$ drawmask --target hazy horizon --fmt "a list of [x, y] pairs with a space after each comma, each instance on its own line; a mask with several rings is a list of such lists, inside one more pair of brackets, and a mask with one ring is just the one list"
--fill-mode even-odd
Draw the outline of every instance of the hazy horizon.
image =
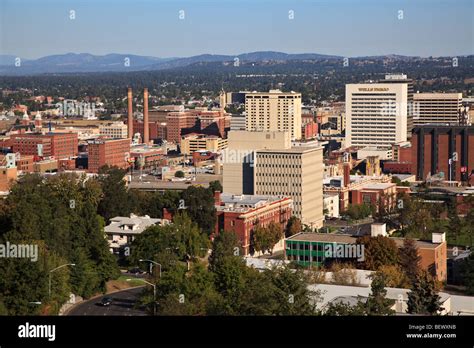
[[374, 0], [252, 0], [79, 0], [72, 2], [57, 0], [0, 0], [0, 54], [17, 56], [26, 59], [36, 59], [46, 56], [70, 53], [89, 53], [95, 55], [104, 55], [114, 53], [166, 58], [179, 57], [189, 57], [202, 54], [231, 55], [261, 51], [274, 51], [292, 54], [303, 53], [314, 53], [347, 57], [394, 55], [429, 57], [472, 55], [474, 51], [474, 6], [472, 0], [386, 0], [382, 2]]

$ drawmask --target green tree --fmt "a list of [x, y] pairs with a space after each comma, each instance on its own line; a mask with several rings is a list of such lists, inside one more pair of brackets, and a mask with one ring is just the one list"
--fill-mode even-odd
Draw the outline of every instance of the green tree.
[[178, 178], [183, 178], [185, 177], [185, 173], [183, 171], [179, 170], [175, 172], [175, 177]]
[[437, 294], [435, 282], [432, 276], [427, 271], [422, 271], [417, 276], [408, 295], [408, 300], [407, 304], [408, 306], [407, 313], [414, 314], [435, 315], [444, 309], [441, 306], [440, 296]]
[[288, 221], [285, 231], [285, 235], [287, 238], [298, 233], [302, 232], [302, 224], [300, 219], [295, 216], [292, 216]]
[[235, 232], [231, 231], [221, 231], [214, 239], [212, 245], [212, 251], [209, 257], [209, 269], [214, 272], [225, 259], [229, 257], [237, 257], [241, 254], [240, 247], [240, 243], [237, 236]]
[[376, 237], [367, 236], [359, 237], [356, 242], [364, 245], [364, 258], [363, 265], [364, 269], [373, 270], [377, 270], [380, 266], [387, 265], [396, 265], [398, 262], [398, 249], [394, 241], [387, 237], [381, 236], [380, 235]]
[[321, 299], [321, 292], [308, 289], [309, 277], [301, 270], [293, 270], [288, 267], [279, 267], [264, 271], [264, 276], [270, 278], [271, 283], [275, 288], [273, 298], [275, 299], [276, 305], [272, 312], [273, 315], [314, 315], [319, 314], [317, 308], [317, 304]]
[[351, 305], [350, 303], [344, 302], [329, 302], [324, 309], [324, 315], [331, 316], [361, 316], [366, 314], [363, 306], [363, 302], [359, 302], [355, 305]]
[[212, 192], [213, 193], [217, 191], [219, 192], [223, 192], [223, 188], [221, 182], [217, 180], [209, 182], [209, 188]]
[[364, 219], [372, 214], [373, 210], [372, 206], [367, 204], [350, 204], [345, 212], [345, 214], [349, 216], [351, 219], [356, 220]]
[[101, 216], [103, 216], [106, 221], [116, 216], [129, 216], [132, 210], [125, 182], [123, 179], [127, 171], [115, 167], [111, 168], [103, 167], [100, 171], [99, 181], [101, 184], [103, 195], [98, 207], [98, 211]]
[[215, 230], [216, 212], [213, 193], [209, 190], [202, 187], [189, 186], [186, 190], [182, 192], [182, 198], [186, 207], [186, 210], [191, 219], [205, 232], [209, 235]]
[[[14, 185], [6, 202], [9, 213], [9, 232], [3, 233], [2, 238], [11, 242], [41, 245], [42, 252], [37, 263], [29, 265], [23, 265], [23, 269], [8, 266], [8, 259], [4, 266], [10, 271], [5, 271], [4, 283], [0, 287], [0, 295], [4, 293], [5, 305], [10, 313], [25, 313], [32, 310], [30, 306], [25, 308], [22, 301], [42, 301], [48, 313], [55, 313], [62, 303], [68, 299], [71, 291], [81, 296], [104, 290], [106, 281], [115, 277], [119, 273], [113, 255], [109, 252], [103, 229], [103, 219], [97, 215], [97, 207], [100, 201], [101, 189], [97, 182], [73, 175], [63, 174], [45, 179], [35, 175], [27, 175]], [[59, 265], [73, 262], [80, 269], [87, 266], [94, 275], [86, 275], [94, 282], [89, 282], [87, 286], [80, 286], [85, 275], [80, 276], [80, 272], [73, 273], [68, 267], [52, 273], [52, 298], [46, 297], [40, 292], [48, 288], [49, 271]], [[32, 292], [32, 296], [16, 291], [23, 297], [14, 299], [15, 292], [8, 292], [9, 284], [14, 284], [17, 276], [26, 281], [25, 286], [39, 292]], [[31, 277], [23, 274], [24, 270], [31, 270]], [[85, 256], [81, 258], [75, 254], [80, 251]], [[87, 265], [81, 264], [87, 260]]]
[[385, 288], [385, 280], [383, 275], [376, 273], [372, 280], [371, 287], [371, 293], [367, 299], [365, 306], [365, 310], [367, 315], [392, 315], [396, 312], [390, 308], [395, 304], [395, 300], [386, 299], [387, 292]]
[[209, 243], [207, 235], [201, 232], [199, 228], [189, 217], [186, 213], [177, 213], [173, 219], [173, 223], [165, 226], [153, 226], [149, 228], [135, 238], [131, 245], [131, 255], [129, 259], [131, 264], [138, 265], [140, 259], [148, 259], [155, 260], [158, 256], [162, 257], [167, 254], [174, 254], [180, 261], [185, 262], [195, 258], [204, 256], [208, 249]]
[[270, 251], [274, 244], [273, 243], [273, 237], [269, 229], [265, 227], [258, 225], [254, 230], [252, 235], [253, 239], [253, 249], [258, 252], [267, 253], [265, 252]]
[[418, 273], [420, 272], [420, 267], [421, 257], [418, 253], [418, 250], [416, 246], [416, 242], [412, 239], [407, 239], [404, 240], [403, 246], [399, 250], [399, 262], [401, 267], [404, 271], [410, 283], [414, 282]]

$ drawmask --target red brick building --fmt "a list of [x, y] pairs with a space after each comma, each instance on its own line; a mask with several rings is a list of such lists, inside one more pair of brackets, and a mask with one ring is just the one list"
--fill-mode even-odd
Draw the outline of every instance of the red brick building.
[[77, 133], [48, 133], [46, 134], [17, 134], [10, 136], [13, 142], [12, 147], [13, 152], [18, 152], [22, 155], [30, 155], [42, 157], [54, 157], [58, 159], [67, 158], [77, 156], [78, 152], [78, 137]]
[[388, 161], [383, 163], [383, 169], [384, 173], [405, 174], [412, 174], [413, 171], [411, 162], [398, 162]]
[[214, 125], [217, 129], [219, 134], [214, 134], [224, 138], [225, 136], [225, 132], [226, 120], [225, 116], [218, 111], [204, 111], [199, 113], [200, 129], [202, 131]]
[[105, 165], [114, 166], [124, 169], [128, 168], [129, 164], [128, 160], [130, 156], [130, 139], [113, 139], [115, 140], [98, 139], [88, 144], [88, 172], [97, 173], [100, 168]]
[[[426, 180], [429, 174], [434, 175], [443, 172], [445, 176], [445, 180], [462, 181], [466, 183], [474, 184], [474, 126], [439, 126], [427, 125], [414, 128], [411, 141], [412, 145], [413, 172], [419, 180]], [[453, 159], [451, 166], [449, 165], [450, 159]]]
[[[203, 133], [209, 135], [214, 135], [226, 138], [225, 129], [230, 127], [230, 117], [224, 115], [219, 111], [188, 110], [183, 112], [169, 112], [166, 119], [166, 140], [170, 142], [179, 143], [182, 135], [184, 135], [188, 133], [195, 132]], [[160, 127], [165, 127], [160, 123], [159, 123]], [[187, 129], [187, 133], [182, 132]]]
[[198, 120], [198, 112], [190, 112], [172, 112], [168, 114], [167, 119], [167, 141], [172, 142], [179, 144], [181, 137], [181, 130], [184, 128], [191, 128], [195, 126]]
[[[151, 140], [158, 139], [166, 139], [167, 137], [167, 124], [165, 123], [163, 124], [159, 122], [155, 121], [147, 123], [149, 124], [149, 136]], [[133, 126], [134, 130], [135, 133], [139, 132], [142, 136], [144, 133], [144, 124], [142, 121], [134, 120]]]
[[302, 125], [302, 138], [305, 139], [310, 139], [315, 137], [318, 133], [318, 125], [316, 122], [312, 121]]
[[395, 208], [396, 202], [397, 188], [395, 183], [370, 183], [372, 184], [367, 184], [358, 189], [351, 190], [351, 204], [366, 204], [375, 206], [377, 210], [381, 207], [385, 206], [389, 209]]
[[275, 196], [251, 195], [235, 195], [216, 192], [215, 199], [217, 219], [215, 229], [216, 235], [221, 231], [234, 231], [237, 235], [240, 241], [244, 255], [246, 255], [252, 252], [252, 233], [257, 226], [267, 226], [272, 222], [279, 223], [284, 230], [288, 221], [292, 214], [292, 200], [289, 198], [283, 198]]

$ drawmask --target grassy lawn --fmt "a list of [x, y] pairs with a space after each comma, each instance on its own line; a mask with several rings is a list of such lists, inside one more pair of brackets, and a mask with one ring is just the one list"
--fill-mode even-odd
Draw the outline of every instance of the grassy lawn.
[[[138, 279], [134, 279], [133, 276], [127, 275], [122, 275], [115, 281], [125, 283], [129, 285], [129, 287], [133, 287], [138, 286], [145, 285], [147, 284]], [[127, 279], [131, 279], [131, 281], [127, 281]]]

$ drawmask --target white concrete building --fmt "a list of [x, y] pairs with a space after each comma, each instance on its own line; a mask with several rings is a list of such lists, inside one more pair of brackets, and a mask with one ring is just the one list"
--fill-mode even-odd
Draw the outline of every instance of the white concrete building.
[[395, 143], [407, 140], [408, 104], [408, 83], [365, 83], [361, 84], [346, 84], [346, 142], [345, 146], [360, 146], [389, 147]]
[[105, 227], [104, 229], [109, 245], [111, 252], [118, 254], [122, 248], [126, 247], [133, 241], [135, 237], [143, 232], [149, 227], [156, 225], [164, 225], [169, 223], [169, 220], [163, 219], [155, 219], [148, 216], [137, 216], [131, 213], [130, 217], [124, 217], [118, 216], [110, 219], [110, 224]]
[[339, 218], [340, 215], [339, 210], [339, 195], [337, 194], [324, 194], [323, 197], [323, 205], [324, 213], [325, 217], [334, 218]]

